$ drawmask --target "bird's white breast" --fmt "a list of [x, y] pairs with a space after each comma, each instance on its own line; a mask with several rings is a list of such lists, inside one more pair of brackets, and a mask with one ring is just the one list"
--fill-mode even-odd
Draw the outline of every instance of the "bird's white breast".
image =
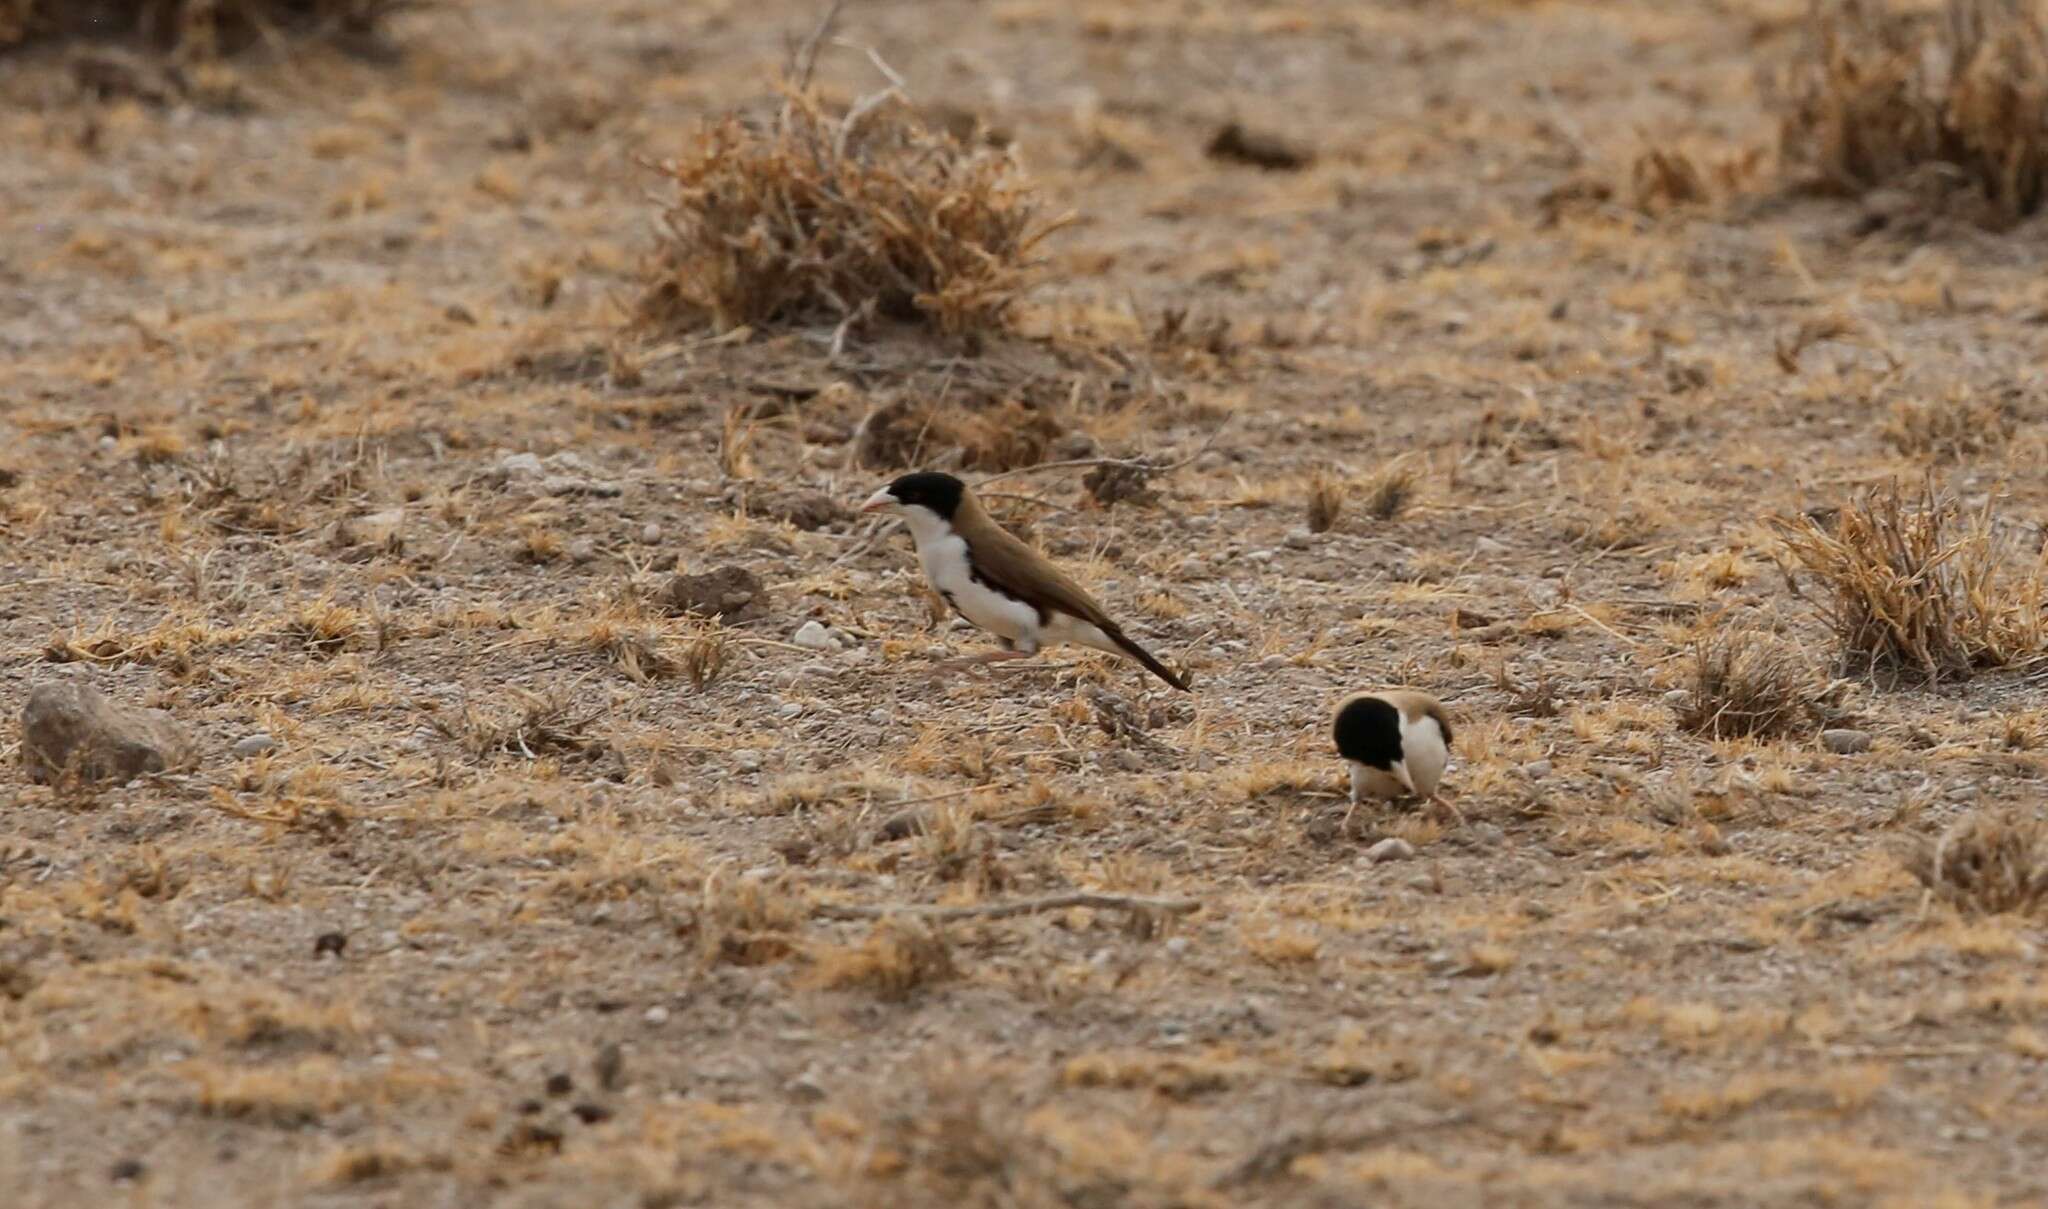
[[1039, 619], [1034, 607], [994, 590], [974, 577], [965, 540], [942, 523], [935, 532], [913, 525], [920, 562], [930, 583], [959, 613], [975, 626], [1016, 643], [1035, 645]]
[[1403, 760], [1410, 779], [1419, 793], [1426, 795], [1434, 793], [1447, 766], [1449, 753], [1441, 727], [1433, 717], [1426, 715], [1413, 720], [1403, 717], [1401, 725]]

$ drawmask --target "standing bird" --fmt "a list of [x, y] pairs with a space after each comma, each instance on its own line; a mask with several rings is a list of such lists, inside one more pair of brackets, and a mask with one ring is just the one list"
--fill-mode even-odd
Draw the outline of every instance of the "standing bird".
[[920, 472], [901, 476], [865, 501], [863, 512], [888, 511], [901, 515], [911, 530], [921, 565], [933, 587], [961, 617], [1002, 639], [1005, 649], [977, 658], [977, 662], [1030, 656], [1048, 644], [1075, 643], [1133, 659], [1178, 690], [1190, 690], [1188, 678], [1171, 670], [1125, 634], [1088, 593], [1036, 551], [994, 523], [965, 483], [948, 473]]
[[1365, 797], [1394, 798], [1410, 795], [1421, 797], [1462, 817], [1455, 808], [1436, 795], [1439, 783], [1448, 762], [1453, 730], [1440, 702], [1428, 695], [1411, 689], [1352, 695], [1340, 704], [1333, 719], [1333, 735], [1339, 754], [1350, 764], [1351, 806], [1345, 821]]

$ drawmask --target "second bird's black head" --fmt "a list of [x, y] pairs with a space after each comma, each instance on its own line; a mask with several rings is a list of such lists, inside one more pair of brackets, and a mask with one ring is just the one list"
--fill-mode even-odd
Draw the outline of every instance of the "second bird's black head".
[[1333, 735], [1339, 754], [1346, 759], [1385, 771], [1403, 758], [1400, 711], [1392, 704], [1377, 697], [1360, 697], [1345, 704], [1334, 720]]
[[921, 506], [950, 522], [961, 504], [965, 491], [965, 484], [956, 477], [946, 473], [926, 471], [906, 474], [893, 481], [885, 491], [904, 507]]

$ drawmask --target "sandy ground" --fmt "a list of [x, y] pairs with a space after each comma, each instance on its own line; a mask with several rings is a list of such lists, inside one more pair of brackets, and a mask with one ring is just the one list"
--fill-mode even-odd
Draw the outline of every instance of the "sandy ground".
[[[2038, 922], [1929, 905], [1897, 854], [1977, 807], [2038, 804], [2048, 722], [2024, 673], [1990, 673], [1937, 693], [1837, 684], [1830, 723], [1871, 733], [1869, 752], [1834, 755], [1814, 736], [1709, 742], [1673, 722], [1694, 642], [1724, 628], [1775, 632], [1825, 682], [1829, 634], [1786, 587], [1768, 520], [1925, 475], [2037, 539], [2044, 514], [2043, 238], [1779, 191], [1756, 71], [1793, 50], [1795, 3], [855, 1], [819, 74], [840, 97], [878, 86], [869, 47], [926, 103], [980, 116], [1015, 142], [1047, 205], [1072, 212], [1012, 338], [978, 351], [877, 331], [830, 360], [830, 327], [724, 341], [620, 334], [652, 236], [656, 181], [635, 160], [675, 151], [698, 120], [757, 101], [817, 10], [789, 3], [502, 0], [396, 22], [390, 57], [318, 50], [190, 72], [180, 87], [49, 48], [0, 59], [0, 803], [0, 1180], [17, 1206], [230, 1205], [2019, 1205], [2048, 1199], [2048, 1007]], [[1198, 683], [1187, 696], [1091, 653], [986, 673], [934, 669], [986, 640], [933, 621], [903, 533], [876, 540], [849, 508], [888, 476], [855, 456], [861, 418], [897, 399], [1040, 420], [1039, 457], [1156, 456], [1155, 500], [1100, 507], [1074, 467], [1006, 478], [994, 503]], [[1347, 690], [1402, 681], [1438, 692], [1459, 720], [1449, 788], [1467, 824], [1367, 808], [1348, 831], [1324, 713]], [[14, 756], [30, 687], [70, 677], [188, 725], [207, 754], [196, 770], [121, 786], [34, 786]], [[1076, 890], [1198, 901], [1190, 914], [1071, 908], [1009, 918], [836, 918], [862, 908], [989, 905]], [[756, 602], [720, 625], [664, 608], [669, 575], [727, 567], [759, 577]], [[1315, 151], [1306, 170], [1265, 172], [1203, 155], [1228, 119]], [[1631, 167], [1647, 148], [1685, 150], [1712, 182], [1700, 205], [1636, 194]], [[1967, 448], [1914, 438], [1914, 419], [1995, 398], [2014, 422]], [[1330, 532], [1304, 527], [1316, 477], [1351, 487]], [[1373, 485], [1410, 475], [1413, 499], [1385, 520], [1366, 507]], [[843, 634], [841, 651], [789, 641], [811, 619]]]

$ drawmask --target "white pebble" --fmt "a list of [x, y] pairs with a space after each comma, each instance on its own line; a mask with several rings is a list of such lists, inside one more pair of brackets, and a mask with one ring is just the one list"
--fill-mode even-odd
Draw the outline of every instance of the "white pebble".
[[809, 620], [797, 629], [791, 640], [793, 644], [810, 650], [833, 651], [840, 649], [840, 645], [830, 628], [815, 620]]
[[1366, 856], [1375, 862], [1385, 862], [1409, 859], [1416, 855], [1416, 849], [1406, 840], [1396, 837], [1389, 837], [1374, 844], [1367, 851]]
[[660, 541], [662, 532], [658, 524], [650, 521], [644, 525], [641, 531], [641, 539], [643, 543], [651, 545], [656, 544]]
[[648, 1009], [643, 1016], [644, 1021], [649, 1025], [658, 1026], [665, 1024], [670, 1018], [670, 1012], [666, 1007], [657, 1005]]

